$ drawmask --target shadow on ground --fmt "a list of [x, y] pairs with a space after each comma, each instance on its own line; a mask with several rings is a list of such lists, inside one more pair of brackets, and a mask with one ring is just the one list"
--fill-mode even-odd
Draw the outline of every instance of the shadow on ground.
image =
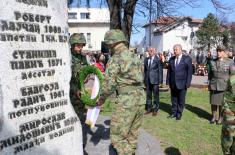
[[167, 155], [181, 155], [181, 153], [178, 148], [173, 147], [169, 147], [165, 149], [164, 153]]
[[[189, 104], [185, 104], [185, 109], [186, 109], [197, 115], [198, 117], [208, 120], [210, 120], [211, 116], [211, 114], [204, 110], [200, 108]], [[159, 109], [160, 109], [165, 112], [169, 114], [170, 116], [171, 114], [171, 105], [163, 102], [160, 102], [159, 106], [160, 104]]]
[[159, 105], [159, 109], [160, 109], [165, 112], [169, 114], [170, 116], [171, 114], [171, 105], [163, 102], [160, 102]]
[[195, 114], [199, 117], [207, 120], [210, 120], [211, 116], [211, 114], [210, 114], [206, 111], [200, 108], [193, 106], [189, 104], [187, 104], [186, 103], [185, 108]]
[[[87, 147], [86, 146], [88, 138], [89, 137], [91, 137], [89, 141], [94, 144], [94, 146], [98, 145], [98, 143], [102, 140], [106, 140], [110, 139], [110, 120], [107, 120], [103, 123], [109, 127], [105, 127], [104, 125], [100, 124], [96, 124], [95, 127], [96, 129], [94, 130], [89, 127], [91, 126], [86, 125], [83, 121], [82, 123], [83, 139], [83, 148]], [[88, 155], [88, 154], [85, 150], [85, 149], [84, 150], [84, 155]], [[113, 154], [112, 150], [110, 148], [111, 155]]]

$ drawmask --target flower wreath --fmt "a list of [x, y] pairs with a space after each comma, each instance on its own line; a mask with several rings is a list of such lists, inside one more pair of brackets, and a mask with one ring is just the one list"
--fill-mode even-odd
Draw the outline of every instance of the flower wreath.
[[99, 87], [99, 92], [97, 96], [95, 97], [97, 98], [91, 99], [89, 94], [86, 90], [85, 87], [84, 82], [89, 74], [94, 74], [98, 77], [100, 84], [101, 87], [103, 80], [103, 76], [100, 70], [97, 68], [93, 66], [86, 66], [82, 68], [79, 73], [79, 79], [81, 90], [81, 99], [82, 103], [84, 103], [86, 105], [91, 106], [95, 106], [100, 93], [100, 89]]

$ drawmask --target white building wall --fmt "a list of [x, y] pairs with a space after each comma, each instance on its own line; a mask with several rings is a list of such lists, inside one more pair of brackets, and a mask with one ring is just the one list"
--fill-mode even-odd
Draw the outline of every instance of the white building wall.
[[[151, 31], [150, 30], [150, 26], [147, 26], [145, 29], [146, 39], [146, 43], [144, 48], [146, 48], [150, 46], [154, 46], [153, 45], [155, 41], [154, 40], [155, 38], [153, 32], [155, 28], [155, 27], [152, 23], [151, 27]], [[149, 34], [150, 36], [150, 32], [151, 34], [151, 42], [149, 41], [150, 37]]]
[[91, 37], [90, 41], [91, 41], [89, 45], [88, 41], [86, 45], [84, 48], [84, 50], [88, 50], [95, 51], [101, 50], [101, 43], [104, 39], [105, 32], [106, 33], [109, 29], [109, 24], [88, 24], [79, 24], [75, 27], [73, 27], [69, 29], [69, 33], [71, 34], [76, 33], [83, 33], [85, 36], [87, 41], [87, 34], [90, 33], [90, 37]]
[[190, 35], [192, 31], [192, 28], [188, 26], [188, 21], [186, 21], [179, 26], [165, 33], [164, 32], [163, 43], [163, 51], [169, 51], [173, 52], [173, 46], [176, 44], [181, 44], [184, 51], [185, 49], [188, 53], [188, 51], [193, 48], [190, 40]]
[[[77, 13], [77, 18], [75, 19], [69, 19], [69, 22], [72, 23], [78, 23], [76, 22], [83, 23], [109, 23], [110, 21], [109, 9], [107, 8], [69, 8], [68, 11], [68, 13]], [[89, 13], [90, 15], [90, 19], [81, 19], [80, 16], [81, 18], [81, 13]]]
[[163, 37], [164, 39], [163, 35], [157, 35], [159, 36], [154, 36], [152, 43], [152, 46], [156, 48], [157, 52], [161, 52], [162, 54], [163, 50]]
[[[103, 41], [105, 33], [110, 29], [109, 10], [106, 8], [88, 8], [90, 9], [84, 8], [73, 8], [68, 10], [69, 13], [77, 13], [76, 19], [71, 19], [71, 18], [68, 20], [69, 28], [68, 32], [69, 30], [70, 35], [74, 33], [82, 33], [85, 35], [87, 42], [86, 47], [85, 45], [84, 50], [95, 51], [100, 51], [101, 49], [101, 42]], [[89, 19], [81, 19], [80, 13], [89, 13]], [[87, 35], [90, 34], [90, 43], [87, 41], [89, 41]]]
[[[151, 46], [155, 47], [159, 52], [168, 51], [169, 51], [173, 52], [173, 46], [176, 44], [181, 44], [183, 48], [184, 51], [185, 49], [188, 53], [190, 49], [196, 48], [196, 42], [195, 44], [196, 37], [195, 35], [193, 39], [190, 38], [191, 32], [195, 32], [194, 33], [198, 30], [199, 27], [198, 24], [197, 24], [192, 27], [189, 24], [188, 20], [186, 20], [178, 26], [174, 28], [167, 32], [163, 32], [162, 34], [157, 35], [153, 35], [153, 33], [152, 33], [151, 42]], [[142, 42], [139, 47], [139, 49], [148, 47], [149, 45], [149, 26], [146, 26], [145, 29], [146, 42]], [[153, 32], [155, 28], [154, 24], [152, 27], [152, 32]]]

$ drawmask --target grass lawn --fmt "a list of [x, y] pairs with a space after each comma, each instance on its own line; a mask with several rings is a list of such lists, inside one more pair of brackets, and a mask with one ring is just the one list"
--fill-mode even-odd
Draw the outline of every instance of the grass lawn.
[[[143, 124], [143, 128], [157, 138], [160, 142], [162, 150], [165, 154], [172, 155], [180, 155], [178, 154], [187, 155], [221, 155], [222, 153], [220, 143], [220, 139], [221, 125], [210, 125], [209, 121], [211, 117], [210, 115], [209, 92], [202, 89], [196, 89], [192, 88], [187, 91], [186, 104], [181, 121], [171, 120], [166, 117], [170, 115], [171, 111], [170, 92], [160, 93], [160, 106], [159, 115], [155, 117], [150, 115], [144, 116]], [[111, 112], [112, 105], [108, 100], [104, 108], [102, 113], [110, 116]]]

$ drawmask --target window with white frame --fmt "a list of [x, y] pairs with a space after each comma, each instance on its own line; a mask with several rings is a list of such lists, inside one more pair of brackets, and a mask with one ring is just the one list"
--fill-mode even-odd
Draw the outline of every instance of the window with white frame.
[[81, 12], [83, 13], [80, 13], [80, 18], [83, 19], [90, 19], [90, 13], [85, 12]]
[[91, 48], [92, 48], [91, 41], [91, 33], [87, 33], [87, 39], [88, 47]]
[[68, 18], [71, 19], [77, 19], [77, 13], [68, 13]]

